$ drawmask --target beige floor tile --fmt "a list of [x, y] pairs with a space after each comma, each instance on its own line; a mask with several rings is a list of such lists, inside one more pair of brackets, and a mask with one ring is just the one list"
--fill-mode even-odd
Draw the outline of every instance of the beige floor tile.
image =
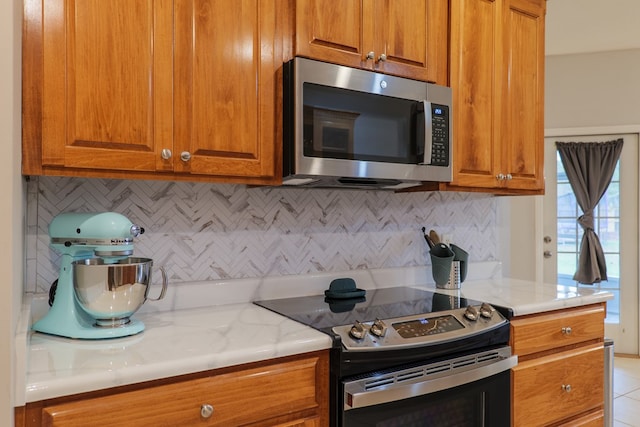
[[627, 375], [636, 378], [640, 379], [640, 359], [636, 358], [616, 357], [614, 360], [614, 369], [618, 372], [623, 372]]
[[626, 394], [624, 396], [629, 398], [637, 401], [638, 405], [640, 405], [640, 389], [637, 389], [633, 391]]
[[640, 388], [640, 378], [638, 378], [631, 376], [626, 372], [620, 372], [615, 369], [613, 383], [614, 394], [619, 395], [624, 395]]
[[633, 426], [640, 426], [640, 405], [638, 401], [624, 396], [620, 396], [614, 400], [614, 420]]
[[615, 357], [614, 362], [614, 427], [640, 427], [640, 359], [636, 358], [625, 358]]

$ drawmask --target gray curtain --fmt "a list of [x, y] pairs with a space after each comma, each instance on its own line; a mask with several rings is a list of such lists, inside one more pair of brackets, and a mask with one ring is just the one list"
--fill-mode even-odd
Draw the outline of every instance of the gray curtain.
[[597, 143], [573, 142], [556, 142], [557, 147], [561, 160], [577, 201], [583, 213], [577, 220], [584, 230], [579, 253], [578, 267], [573, 279], [584, 284], [592, 284], [608, 280], [607, 276], [605, 258], [600, 241], [594, 230], [594, 209], [608, 188], [623, 146], [623, 139], [613, 141]]

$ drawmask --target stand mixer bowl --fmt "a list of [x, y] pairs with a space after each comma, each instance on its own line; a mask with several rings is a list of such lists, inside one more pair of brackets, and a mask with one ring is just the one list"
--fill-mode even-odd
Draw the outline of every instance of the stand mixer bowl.
[[166, 273], [161, 269], [163, 277], [163, 286], [160, 296], [156, 299], [149, 298], [148, 293], [153, 262], [150, 258], [127, 257], [108, 263], [102, 258], [88, 258], [72, 262], [74, 289], [78, 304], [87, 314], [95, 319], [97, 326], [106, 327], [116, 327], [128, 324], [131, 315], [137, 311], [147, 299], [159, 300], [164, 297], [167, 286]]

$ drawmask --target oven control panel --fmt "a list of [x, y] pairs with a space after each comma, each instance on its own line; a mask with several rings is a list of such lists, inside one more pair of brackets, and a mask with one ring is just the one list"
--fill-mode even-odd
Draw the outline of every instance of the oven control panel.
[[462, 329], [465, 326], [452, 315], [448, 315], [431, 318], [422, 318], [406, 321], [394, 323], [392, 325], [396, 332], [403, 338], [413, 338], [450, 332]]
[[379, 319], [363, 322], [357, 321], [352, 325], [345, 325], [332, 328], [333, 332], [340, 336], [345, 349], [353, 351], [365, 351], [369, 350], [403, 348], [423, 346], [429, 344], [452, 341], [486, 332], [507, 323], [506, 319], [489, 304], [483, 303], [477, 306], [472, 306], [429, 314], [417, 315], [391, 319]]

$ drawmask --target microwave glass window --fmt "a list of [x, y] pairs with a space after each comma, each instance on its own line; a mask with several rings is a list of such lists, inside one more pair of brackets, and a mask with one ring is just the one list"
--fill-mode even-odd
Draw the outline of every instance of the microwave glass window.
[[412, 164], [418, 163], [424, 152], [424, 110], [422, 102], [408, 100], [308, 83], [303, 85], [303, 154], [308, 157], [315, 157]]

